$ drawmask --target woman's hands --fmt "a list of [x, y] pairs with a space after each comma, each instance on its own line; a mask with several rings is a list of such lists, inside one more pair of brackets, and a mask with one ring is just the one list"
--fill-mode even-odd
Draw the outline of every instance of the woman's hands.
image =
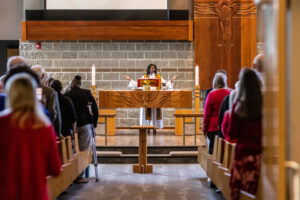
[[131, 78], [128, 76], [126, 75], [123, 77], [129, 81], [131, 81]]
[[170, 81], [172, 82], [179, 76], [177, 75], [176, 75], [172, 77]]

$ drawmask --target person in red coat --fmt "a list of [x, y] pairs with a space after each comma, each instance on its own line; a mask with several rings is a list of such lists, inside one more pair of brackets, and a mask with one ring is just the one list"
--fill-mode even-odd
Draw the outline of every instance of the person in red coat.
[[219, 115], [220, 108], [224, 97], [230, 94], [230, 90], [228, 88], [227, 90], [226, 78], [223, 74], [219, 73], [217, 73], [214, 78], [213, 83], [213, 89], [214, 90], [209, 93], [205, 104], [204, 113], [203, 128], [203, 132], [206, 138], [208, 137], [209, 141], [209, 153], [211, 154], [213, 153], [214, 139], [215, 135], [218, 135]]
[[254, 195], [255, 195], [257, 190], [259, 181], [261, 164], [262, 144], [262, 96], [261, 89], [262, 85], [260, 79], [255, 71], [249, 68], [244, 68], [240, 74], [240, 88], [238, 89], [236, 101], [233, 106], [231, 112], [228, 112], [229, 118], [222, 123], [222, 128], [228, 137], [237, 141], [234, 158], [231, 171], [230, 183], [231, 195], [231, 200], [238, 200], [240, 195], [240, 190], [243, 190]]
[[0, 125], [1, 129], [0, 134], [0, 198], [7, 200], [48, 200], [47, 187], [47, 181], [46, 177], [49, 175], [55, 176], [59, 175], [61, 168], [61, 164], [56, 143], [56, 135], [50, 122], [41, 109], [41, 105], [37, 102], [36, 98], [35, 89], [37, 85], [33, 78], [29, 75], [24, 73], [21, 73], [11, 76], [6, 83], [5, 87], [7, 95], [7, 109], [0, 113]]

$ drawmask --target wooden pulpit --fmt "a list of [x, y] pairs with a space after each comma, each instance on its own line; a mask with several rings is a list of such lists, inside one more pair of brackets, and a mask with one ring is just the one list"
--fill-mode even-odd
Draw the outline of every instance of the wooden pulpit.
[[174, 108], [192, 108], [192, 90], [161, 90], [153, 91], [131, 90], [118, 90], [120, 91], [112, 90], [104, 90], [99, 92], [99, 109], [106, 108], [143, 108], [141, 107], [150, 108], [167, 108], [165, 107]]

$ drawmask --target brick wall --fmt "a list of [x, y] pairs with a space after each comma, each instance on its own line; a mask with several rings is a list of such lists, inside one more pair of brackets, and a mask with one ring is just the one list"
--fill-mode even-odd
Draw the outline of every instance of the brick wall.
[[[176, 74], [180, 75], [174, 83], [175, 89], [193, 89], [193, 43], [185, 41], [41, 41], [42, 48], [38, 50], [34, 49], [36, 41], [27, 41], [25, 42], [20, 42], [20, 55], [24, 56], [30, 65], [41, 64], [52, 77], [61, 80], [64, 86], [77, 74], [81, 75], [83, 82], [82, 87], [89, 89], [91, 85], [91, 68], [92, 64], [96, 64], [96, 80], [97, 90], [106, 89], [127, 89], [128, 83], [124, 78], [125, 74], [134, 79], [141, 77], [144, 73], [148, 64], [153, 63], [157, 65], [159, 74], [161, 74], [164, 79], [168, 80]], [[129, 126], [139, 124], [139, 109], [118, 109], [116, 126]], [[165, 126], [174, 126], [174, 119], [173, 117], [174, 109], [164, 109], [163, 113]]]

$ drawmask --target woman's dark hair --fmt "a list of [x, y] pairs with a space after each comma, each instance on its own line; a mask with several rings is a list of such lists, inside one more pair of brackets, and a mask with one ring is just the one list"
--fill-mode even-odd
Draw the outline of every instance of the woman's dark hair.
[[62, 83], [58, 80], [54, 80], [50, 83], [50, 87], [54, 89], [56, 92], [60, 93], [62, 90]]
[[30, 75], [34, 79], [35, 79], [36, 82], [39, 86], [40, 84], [40, 79], [36, 72], [33, 71], [28, 65], [23, 63], [24, 64], [19, 64], [15, 65], [12, 69], [9, 70], [5, 77], [3, 82], [4, 84], [5, 85], [9, 78], [16, 74], [21, 73], [26, 73]]
[[240, 79], [240, 87], [238, 91], [237, 100], [240, 103], [236, 110], [235, 110], [239, 116], [247, 119], [254, 120], [260, 119], [262, 116], [262, 99], [261, 84], [256, 72], [253, 70], [249, 68], [243, 68], [241, 72], [239, 77]]
[[151, 66], [154, 66], [155, 68], [155, 75], [157, 73], [157, 69], [156, 65], [152, 64], [150, 64], [149, 66], [148, 64], [147, 71], [147, 75], [150, 75], [150, 70]]
[[73, 78], [76, 80], [81, 80], [81, 76], [79, 75], [77, 75]]
[[81, 76], [80, 75], [76, 75], [74, 78], [73, 82], [74, 86], [80, 86], [81, 84]]

